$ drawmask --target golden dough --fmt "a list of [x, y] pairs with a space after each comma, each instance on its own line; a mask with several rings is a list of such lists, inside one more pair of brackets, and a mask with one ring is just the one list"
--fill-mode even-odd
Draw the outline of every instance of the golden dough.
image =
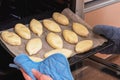
[[60, 36], [52, 32], [51, 32], [47, 35], [46, 39], [49, 45], [54, 48], [63, 48], [63, 41]]
[[69, 25], [69, 21], [67, 17], [64, 15], [58, 12], [54, 12], [52, 16], [55, 21], [63, 25]]
[[53, 32], [61, 32], [61, 29], [57, 23], [53, 21], [48, 19], [44, 19], [43, 21], [43, 25], [49, 30]]
[[77, 34], [70, 30], [64, 30], [63, 32], [63, 36], [66, 41], [70, 43], [74, 43], [73, 44], [78, 42], [78, 38]]
[[79, 35], [85, 37], [87, 37], [89, 33], [88, 29], [83, 25], [79, 23], [75, 23], [74, 21], [72, 28], [73, 26], [73, 31], [74, 31]]
[[38, 57], [30, 56], [29, 57], [30, 59], [35, 62], [40, 62], [44, 60]]
[[43, 31], [43, 27], [41, 23], [42, 22], [37, 21], [39, 20], [33, 19], [32, 19], [30, 23], [30, 28], [32, 31], [32, 32], [36, 34], [40, 37], [42, 35]]
[[84, 40], [79, 42], [78, 42], [76, 46], [75, 47], [75, 51], [78, 53], [83, 53], [91, 49], [93, 45], [93, 41], [91, 40]]
[[34, 38], [30, 40], [29, 40], [26, 45], [26, 49], [30, 56], [31, 55], [36, 54], [42, 47], [42, 42], [40, 38]]
[[59, 49], [55, 49], [51, 50], [44, 54], [45, 59], [46, 58], [54, 54], [59, 53], [63, 54], [66, 58], [72, 57], [71, 56], [73, 52], [71, 50], [63, 48]]
[[28, 28], [24, 25], [20, 23], [19, 23], [15, 25], [15, 32], [21, 37], [25, 39], [30, 39], [31, 38], [31, 34], [29, 28]]
[[2, 39], [9, 44], [14, 46], [21, 45], [21, 39], [18, 35], [13, 32], [5, 31], [4, 30], [1, 34]]

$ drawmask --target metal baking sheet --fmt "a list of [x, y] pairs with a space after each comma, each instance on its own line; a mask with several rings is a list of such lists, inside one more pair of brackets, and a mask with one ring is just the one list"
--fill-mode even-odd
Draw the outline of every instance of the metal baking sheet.
[[[94, 45], [92, 49], [97, 48], [95, 47], [101, 46], [104, 42], [108, 42], [106, 41], [108, 40], [100, 36], [93, 33], [92, 31], [92, 27], [90, 26], [83, 20], [77, 15], [72, 12], [69, 8], [67, 8], [63, 10], [62, 13], [63, 14], [67, 16], [70, 22], [71, 23], [67, 26], [60, 25], [60, 26], [62, 30], [67, 29], [72, 30], [72, 23], [74, 22], [78, 22], [86, 26], [88, 29], [90, 33], [88, 37], [84, 38], [86, 37], [82, 37], [78, 36], [79, 37], [79, 41], [86, 40], [88, 39], [93, 40], [94, 44]], [[19, 46], [13, 46], [9, 45], [5, 42], [2, 40], [1, 35], [0, 37], [0, 41], [3, 46], [11, 55], [16, 56], [22, 53], [24, 53], [28, 55], [28, 54], [25, 49], [26, 44], [28, 40], [22, 39], [22, 44]], [[53, 49], [54, 48], [50, 47], [46, 41], [45, 36], [46, 38], [46, 35], [51, 31], [49, 31], [45, 28], [43, 28], [44, 31], [41, 37], [40, 37], [42, 41], [43, 45], [42, 44], [42, 49], [36, 54], [31, 56], [34, 56], [44, 58], [43, 55], [47, 52]], [[64, 40], [63, 35], [62, 37], [62, 33], [55, 33], [59, 35], [60, 35], [63, 40], [64, 45], [64, 49], [65, 48], [72, 50], [73, 52], [72, 56], [76, 55], [77, 54], [74, 50], [75, 44], [70, 44]], [[38, 37], [37, 35], [31, 32], [32, 38]], [[7, 29], [7, 30], [15, 32], [14, 31], [14, 25], [13, 28]], [[25, 25], [29, 27], [29, 24], [25, 24]], [[39, 21], [42, 22], [42, 20]], [[52, 19], [51, 17], [50, 19]], [[0, 32], [2, 32], [1, 30]]]

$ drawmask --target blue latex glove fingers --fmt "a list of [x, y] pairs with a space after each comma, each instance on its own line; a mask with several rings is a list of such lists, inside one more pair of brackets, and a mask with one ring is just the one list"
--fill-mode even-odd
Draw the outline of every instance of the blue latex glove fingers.
[[109, 53], [107, 54], [116, 53], [120, 53], [120, 48], [119, 50], [120, 46], [120, 28], [112, 27], [114, 26], [101, 25], [97, 25], [93, 28], [93, 32], [97, 34], [102, 35], [111, 40], [115, 43], [114, 44], [111, 48], [110, 46], [109, 48], [102, 51], [100, 52], [103, 53]]
[[34, 69], [38, 70], [39, 63], [34, 62], [25, 54], [21, 54], [17, 56], [14, 58], [14, 63], [24, 70], [33, 80], [37, 80], [36, 79], [33, 74], [32, 71], [32, 69]]

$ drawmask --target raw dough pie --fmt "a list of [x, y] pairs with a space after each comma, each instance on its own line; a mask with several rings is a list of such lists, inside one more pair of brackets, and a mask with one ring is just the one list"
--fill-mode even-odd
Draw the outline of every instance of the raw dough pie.
[[18, 35], [13, 32], [5, 31], [4, 30], [1, 34], [2, 39], [9, 44], [12, 45], [16, 46], [17, 45], [21, 45], [21, 39]]
[[32, 19], [30, 23], [30, 28], [32, 31], [32, 32], [36, 34], [40, 37], [42, 35], [43, 31], [43, 27], [41, 23], [42, 22], [37, 21], [39, 20], [33, 19]]
[[15, 32], [20, 36], [25, 39], [30, 39], [31, 38], [31, 34], [29, 28], [24, 25], [20, 23], [19, 23], [15, 25]]
[[74, 21], [72, 28], [73, 26], [73, 31], [77, 33], [79, 35], [85, 37], [87, 37], [89, 33], [88, 29], [83, 25], [79, 23], [75, 23]]
[[93, 41], [91, 40], [85, 40], [78, 42], [75, 47], [75, 51], [78, 53], [83, 53], [89, 50], [93, 47]]
[[50, 46], [54, 48], [63, 48], [63, 41], [60, 36], [52, 32], [48, 33], [48, 34], [46, 38], [47, 41]]
[[30, 59], [35, 62], [39, 62], [43, 61], [43, 59], [38, 57], [33, 56], [29, 56]]
[[43, 22], [44, 26], [49, 30], [53, 32], [61, 32], [61, 28], [60, 27], [57, 23], [53, 21], [48, 19], [44, 19]]
[[69, 21], [67, 17], [64, 15], [58, 12], [54, 12], [52, 16], [55, 21], [63, 25], [69, 25]]
[[40, 38], [34, 38], [30, 40], [29, 40], [26, 45], [26, 49], [30, 56], [31, 55], [36, 54], [42, 47], [42, 42]]
[[54, 54], [59, 53], [64, 54], [62, 55], [66, 56], [66, 58], [72, 57], [71, 56], [73, 52], [71, 50], [63, 48], [59, 49], [55, 49], [51, 50], [44, 54], [45, 59], [46, 58]]
[[78, 42], [78, 37], [76, 33], [70, 30], [64, 30], [63, 32], [63, 36], [65, 40], [69, 43], [72, 43], [73, 44]]

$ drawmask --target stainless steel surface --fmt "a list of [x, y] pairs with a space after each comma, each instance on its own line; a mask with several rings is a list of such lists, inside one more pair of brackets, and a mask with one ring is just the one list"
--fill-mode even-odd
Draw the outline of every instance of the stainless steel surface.
[[74, 13], [75, 11], [75, 15], [76, 14], [82, 18], [84, 18], [83, 10], [84, 8], [84, 0], [70, 0], [70, 8]]
[[120, 2], [120, 0], [95, 0], [91, 2], [90, 2], [86, 4], [85, 3], [84, 13], [91, 12], [89, 11], [95, 10], [99, 8], [100, 8], [110, 5], [114, 3]]
[[76, 0], [76, 7], [75, 12], [79, 17], [80, 15], [82, 19], [84, 16], [83, 12], [84, 6], [84, 0]]
[[91, 2], [89, 1], [94, 1], [92, 0], [84, 0], [84, 3]]

